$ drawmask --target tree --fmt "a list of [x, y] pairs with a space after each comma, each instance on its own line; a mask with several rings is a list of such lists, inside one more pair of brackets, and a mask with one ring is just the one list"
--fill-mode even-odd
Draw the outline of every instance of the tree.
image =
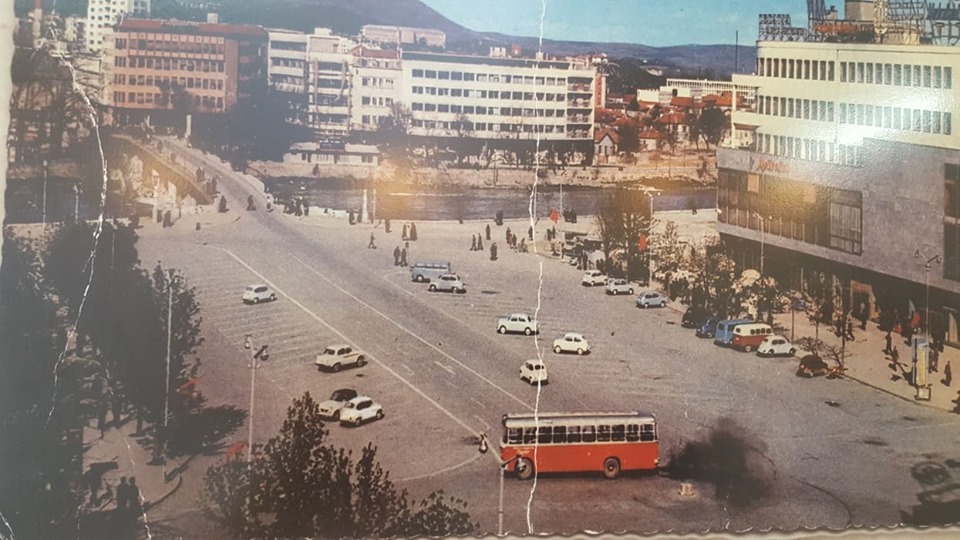
[[758, 321], [763, 321], [772, 318], [773, 314], [779, 312], [783, 304], [782, 300], [783, 294], [774, 279], [768, 276], [762, 276], [749, 287], [747, 292], [750, 296], [756, 311], [756, 317]]
[[727, 117], [721, 109], [714, 107], [710, 107], [701, 112], [698, 123], [698, 132], [706, 144], [708, 149], [712, 143], [715, 147], [720, 143], [727, 128]]
[[707, 297], [708, 309], [720, 319], [739, 315], [742, 311], [742, 305], [743, 299], [736, 270], [736, 263], [725, 254], [714, 254], [707, 259], [702, 280], [702, 286]]
[[617, 249], [624, 250], [628, 264], [627, 272], [631, 279], [638, 279], [645, 269], [641, 265], [639, 242], [641, 237], [649, 236], [653, 223], [650, 211], [650, 197], [640, 190], [622, 186], [618, 186], [610, 191], [599, 203], [596, 218], [606, 259], [608, 263], [612, 252]]
[[639, 151], [640, 144], [639, 135], [639, 127], [636, 122], [631, 122], [624, 123], [617, 128], [617, 132], [619, 137], [619, 142], [618, 149], [620, 152], [631, 153]]
[[684, 245], [680, 243], [677, 224], [672, 221], [668, 221], [665, 225], [663, 232], [656, 236], [657, 263], [658, 269], [664, 271], [675, 272], [680, 269], [684, 262]]
[[[204, 480], [204, 501], [211, 511], [238, 535], [293, 537], [321, 536], [336, 537], [442, 536], [476, 534], [478, 525], [471, 523], [464, 501], [448, 499], [439, 491], [412, 505], [406, 491], [397, 488], [376, 460], [376, 448], [371, 445], [364, 447], [355, 461], [352, 453], [325, 443], [327, 431], [319, 414], [318, 403], [307, 393], [293, 401], [278, 435], [270, 439], [255, 456], [251, 464], [228, 460], [209, 469]], [[271, 516], [271, 520], [263, 520], [260, 516]]]

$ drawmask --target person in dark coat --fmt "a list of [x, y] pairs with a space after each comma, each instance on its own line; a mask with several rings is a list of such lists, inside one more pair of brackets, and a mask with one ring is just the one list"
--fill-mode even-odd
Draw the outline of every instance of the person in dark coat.
[[490, 247], [490, 260], [495, 262], [498, 258], [498, 250], [496, 242], [493, 242]]
[[470, 251], [476, 251], [477, 249], [477, 239], [476, 235], [472, 235], [471, 238], [471, 244]]
[[391, 224], [390, 219], [385, 219], [384, 222], [385, 231], [386, 233], [390, 233], [391, 231]]
[[127, 509], [132, 512], [141, 512], [141, 507], [140, 492], [136, 482], [135, 477], [130, 476], [128, 486]]
[[491, 229], [489, 224], [487, 224], [485, 230], [485, 232], [486, 240], [489, 241], [491, 240]]
[[129, 498], [129, 488], [126, 476], [122, 476], [116, 489], [115, 493], [116, 511], [119, 513], [124, 513], [128, 504]]
[[408, 229], [407, 224], [404, 224], [402, 230], [402, 240], [404, 241], [408, 240]]
[[164, 214], [163, 223], [163, 227], [172, 227], [173, 224], [172, 219], [171, 211], [167, 210]]
[[529, 240], [533, 240], [534, 231], [533, 226], [530, 226], [528, 229], [528, 236]]
[[407, 257], [407, 249], [405, 246], [400, 252], [400, 267], [404, 267], [408, 266]]
[[370, 249], [376, 249], [374, 233], [371, 233], [370, 236], [369, 242], [367, 248]]
[[393, 253], [394, 257], [394, 265], [396, 266], [400, 266], [400, 261], [401, 249], [399, 245], [395, 248], [395, 249]]
[[884, 353], [887, 354], [891, 354], [892, 338], [891, 332], [888, 330], [885, 337], [885, 346]]
[[477, 235], [477, 245], [476, 250], [479, 251], [483, 251], [484, 249], [482, 236], [481, 235]]
[[417, 236], [417, 230], [415, 224], [416, 223], [411, 222], [409, 230], [409, 240], [412, 241], [416, 241], [418, 237]]
[[309, 204], [307, 201], [303, 200], [303, 213], [304, 217], [309, 216]]

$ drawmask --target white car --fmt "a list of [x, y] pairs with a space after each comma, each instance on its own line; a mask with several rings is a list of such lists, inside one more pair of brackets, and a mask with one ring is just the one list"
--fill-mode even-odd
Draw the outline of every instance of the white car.
[[636, 303], [637, 307], [643, 308], [654, 307], [665, 307], [667, 302], [667, 298], [659, 293], [654, 291], [641, 292], [637, 298]]
[[358, 396], [358, 392], [353, 389], [344, 388], [335, 390], [331, 395], [330, 399], [322, 402], [318, 405], [320, 417], [332, 419], [335, 421], [339, 421], [341, 411], [345, 403]]
[[350, 365], [361, 367], [365, 365], [366, 361], [364, 354], [348, 345], [344, 344], [330, 345], [321, 353], [318, 353], [314, 362], [318, 369], [330, 369], [335, 372], [339, 372], [342, 367]]
[[583, 286], [587, 286], [604, 285], [607, 279], [607, 276], [601, 272], [596, 270], [591, 270], [584, 273], [581, 281]]
[[497, 331], [501, 334], [506, 334], [507, 332], [516, 333], [523, 333], [528, 336], [539, 332], [538, 322], [529, 315], [522, 313], [517, 313], [498, 319], [497, 326]]
[[276, 301], [276, 294], [265, 284], [254, 284], [254, 285], [247, 286], [242, 295], [242, 302], [256, 304], [266, 301]]
[[616, 279], [608, 280], [604, 291], [608, 294], [616, 295], [623, 294], [632, 295], [634, 294], [634, 290], [631, 284], [626, 279]]
[[533, 360], [528, 360], [520, 367], [520, 379], [529, 383], [532, 385], [537, 384], [548, 384], [548, 378], [547, 369], [544, 363], [538, 359], [531, 359]]
[[558, 354], [565, 352], [577, 353], [579, 355], [587, 354], [590, 350], [590, 346], [582, 334], [574, 333], [567, 333], [553, 342], [553, 351]]
[[384, 414], [382, 406], [374, 401], [369, 396], [357, 396], [344, 404], [340, 412], [340, 417], [339, 421], [341, 425], [346, 425], [359, 426], [363, 423], [374, 419], [379, 420], [383, 418]]
[[442, 275], [434, 281], [432, 280], [428, 288], [431, 291], [455, 292], [461, 294], [466, 293], [465, 285], [457, 274], [445, 274]]
[[796, 347], [782, 336], [778, 335], [771, 335], [766, 337], [762, 343], [758, 346], [756, 355], [764, 357], [779, 356], [793, 356], [796, 352]]

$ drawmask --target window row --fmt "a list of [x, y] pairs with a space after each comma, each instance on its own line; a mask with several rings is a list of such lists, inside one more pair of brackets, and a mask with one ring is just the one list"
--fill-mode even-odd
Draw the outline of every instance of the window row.
[[859, 146], [847, 145], [796, 137], [781, 136], [765, 134], [759, 134], [757, 141], [757, 151], [765, 154], [858, 167], [863, 165], [863, 149]]
[[952, 114], [948, 112], [933, 111], [895, 107], [840, 103], [840, 123], [864, 126], [870, 126], [908, 131], [952, 135]]
[[565, 126], [517, 124], [504, 123], [464, 122], [437, 121], [414, 119], [411, 126], [418, 128], [452, 130], [458, 130], [462, 129], [466, 131], [477, 132], [510, 133], [565, 133]]
[[157, 58], [137, 56], [123, 57], [125, 56], [118, 56], [114, 58], [114, 66], [121, 67], [142, 68], [169, 71], [177, 71], [224, 72], [224, 63], [213, 61], [200, 61], [179, 59]]
[[498, 107], [468, 106], [415, 102], [411, 104], [411, 110], [416, 111], [448, 113], [458, 113], [482, 115], [490, 115], [513, 116], [532, 117], [563, 118], [565, 115], [565, 109], [542, 109]]
[[367, 96], [361, 96], [361, 105], [384, 106], [391, 106], [393, 103], [393, 99], [389, 97]]
[[630, 424], [626, 425], [616, 424], [615, 425], [561, 426], [541, 426], [537, 428], [508, 428], [504, 436], [504, 444], [557, 444], [607, 442], [651, 442], [657, 440], [654, 424]]
[[[158, 93], [122, 92], [114, 92], [113, 96], [115, 104], [156, 104], [162, 106], [166, 106], [170, 104], [171, 100], [170, 96]], [[194, 106], [198, 107], [223, 109], [223, 97], [202, 96], [196, 95], [193, 96]]]
[[129, 44], [129, 50], [139, 50], [155, 52], [179, 52], [195, 54], [224, 54], [225, 47], [223, 42], [218, 43], [178, 41], [172, 41], [164, 40], [160, 41], [139, 39], [130, 39], [116, 38], [115, 43], [116, 49], [121, 50], [127, 49]]
[[879, 84], [899, 86], [952, 89], [952, 68], [948, 66], [940, 66], [860, 62], [840, 62], [840, 82]]
[[834, 61], [805, 60], [780, 58], [758, 58], [758, 72], [759, 76], [783, 78], [832, 81], [835, 77], [835, 65]]
[[764, 96], [758, 99], [758, 109], [760, 114], [790, 117], [800, 119], [834, 122], [834, 102], [794, 98]]
[[567, 81], [565, 78], [533, 76], [515, 76], [503, 74], [492, 74], [450, 71], [442, 71], [419, 69], [412, 69], [412, 76], [415, 78], [422, 78], [444, 80], [468, 81], [498, 83], [534, 85], [541, 86], [565, 86]]
[[385, 88], [394, 88], [395, 84], [395, 79], [390, 78], [362, 77], [362, 86], [376, 87]]
[[223, 80], [179, 77], [154, 77], [150, 75], [136, 75], [114, 74], [114, 83], [122, 85], [127, 84], [131, 86], [159, 86], [163, 85], [175, 87], [204, 89], [215, 90], [223, 90]]
[[566, 99], [566, 94], [558, 94], [538, 92], [516, 92], [500, 91], [474, 90], [455, 88], [445, 88], [413, 86], [412, 89], [414, 94], [434, 95], [439, 96], [462, 97], [488, 99], [507, 99], [515, 101], [525, 100], [530, 101], [547, 101], [564, 102]]

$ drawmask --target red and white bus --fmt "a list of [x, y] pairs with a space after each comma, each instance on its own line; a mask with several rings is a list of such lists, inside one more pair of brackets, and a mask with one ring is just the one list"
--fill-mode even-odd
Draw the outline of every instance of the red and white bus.
[[655, 470], [659, 463], [659, 446], [655, 415], [638, 412], [607, 412], [603, 413], [538, 413], [508, 414], [503, 416], [503, 433], [500, 454], [507, 471], [516, 473], [517, 477], [526, 480], [536, 473], [567, 472], [602, 472], [607, 479], [617, 478], [621, 471], [638, 470]]

